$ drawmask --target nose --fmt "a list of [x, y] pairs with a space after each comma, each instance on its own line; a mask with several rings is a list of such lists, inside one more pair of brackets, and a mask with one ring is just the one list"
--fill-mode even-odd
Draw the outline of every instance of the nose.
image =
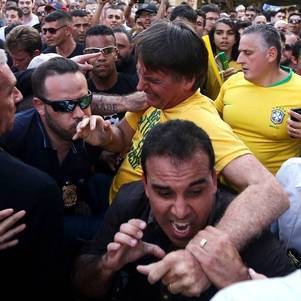
[[239, 53], [237, 60], [238, 65], [239, 64], [243, 63], [243, 58], [242, 53], [243, 52]]
[[23, 100], [23, 96], [22, 94], [19, 90], [19, 89], [15, 87], [14, 90], [14, 103], [16, 104], [20, 102], [21, 102], [22, 98]]
[[85, 114], [83, 110], [81, 109], [79, 105], [76, 105], [76, 106], [73, 112], [71, 113], [73, 113], [73, 117], [74, 119], [79, 118], [83, 118], [83, 117]]
[[180, 219], [184, 219], [188, 216], [189, 212], [189, 207], [187, 203], [183, 197], [181, 196], [179, 196], [175, 201], [175, 202], [172, 208], [172, 213], [176, 218]]
[[139, 91], [144, 91], [145, 89], [145, 82], [142, 76], [139, 76], [139, 80], [136, 88], [138, 92]]

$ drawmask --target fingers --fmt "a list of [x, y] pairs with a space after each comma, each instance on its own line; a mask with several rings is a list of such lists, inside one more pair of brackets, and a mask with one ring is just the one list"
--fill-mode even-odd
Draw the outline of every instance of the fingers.
[[94, 53], [90, 54], [85, 54], [72, 57], [71, 60], [78, 64], [83, 64], [89, 60], [90, 59], [96, 58], [101, 55], [99, 54], [101, 53]]
[[2, 216], [0, 219], [2, 220], [0, 224], [0, 235], [4, 234], [4, 233], [19, 221], [25, 215], [25, 211], [23, 210], [13, 214], [13, 209], [7, 209], [2, 211]]
[[17, 239], [1, 244], [0, 245], [0, 250], [4, 250], [14, 246], [18, 244], [19, 241]]
[[170, 257], [170, 253], [160, 261], [155, 263], [143, 266], [137, 266], [137, 270], [141, 273], [147, 275], [148, 275], [148, 280], [150, 284], [154, 284], [155, 283], [165, 276], [170, 270], [173, 265], [173, 260], [171, 255]]
[[74, 140], [79, 139], [83, 139], [87, 138], [90, 132], [96, 130], [96, 128], [100, 128], [100, 130], [103, 126], [108, 127], [107, 122], [105, 122], [101, 116], [94, 115], [90, 116], [91, 117], [86, 116], [77, 124], [76, 131], [75, 135], [71, 138]]
[[22, 224], [18, 226], [9, 230], [5, 233], [1, 235], [0, 236], [0, 244], [6, 243], [6, 242], [14, 237], [19, 233], [25, 229], [26, 227], [26, 225], [24, 224]]
[[9, 209], [5, 209], [0, 211], [0, 221], [4, 219], [12, 214], [13, 214], [14, 210], [10, 208]]
[[141, 230], [145, 229], [146, 225], [147, 224], [143, 221], [138, 219], [133, 219], [128, 221], [128, 222], [121, 225], [120, 228], [119, 232], [116, 233], [114, 237], [114, 242], [117, 243], [131, 247], [134, 247], [137, 243], [143, 236], [143, 231]]
[[251, 268], [249, 268], [248, 271], [251, 278], [253, 280], [266, 279], [267, 277], [265, 275], [257, 273]]

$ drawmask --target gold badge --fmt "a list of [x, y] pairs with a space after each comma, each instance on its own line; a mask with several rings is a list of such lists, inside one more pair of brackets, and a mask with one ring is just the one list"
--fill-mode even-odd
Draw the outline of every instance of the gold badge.
[[77, 201], [77, 199], [76, 186], [73, 184], [69, 184], [67, 181], [66, 185], [62, 186], [62, 188], [64, 204], [65, 207], [71, 207], [75, 205]]

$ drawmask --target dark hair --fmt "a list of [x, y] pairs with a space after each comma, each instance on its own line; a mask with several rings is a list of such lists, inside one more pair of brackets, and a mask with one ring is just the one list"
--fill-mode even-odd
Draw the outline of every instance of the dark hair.
[[35, 69], [32, 75], [32, 83], [33, 93], [35, 97], [45, 96], [46, 91], [45, 90], [45, 82], [48, 77], [55, 75], [62, 75], [68, 73], [75, 73], [79, 72], [79, 67], [76, 63], [69, 59], [61, 57], [55, 57], [43, 63]]
[[234, 31], [235, 37], [235, 43], [232, 48], [231, 55], [231, 60], [232, 60], [236, 61], [238, 57], [239, 53], [238, 48], [240, 39], [240, 35], [237, 29], [236, 23], [231, 19], [229, 18], [221, 18], [216, 21], [215, 26], [211, 29], [209, 33], [209, 37], [211, 45], [212, 50], [215, 55], [216, 53], [216, 46], [214, 42], [214, 36], [217, 24], [222, 23], [227, 25]]
[[249, 21], [245, 20], [237, 20], [236, 23], [236, 27], [239, 32], [240, 29], [244, 29], [252, 25], [253, 24]]
[[72, 21], [72, 19], [71, 15], [65, 12], [58, 10], [56, 10], [45, 17], [45, 22], [53, 22], [57, 21], [71, 23]]
[[175, 21], [171, 22], [164, 20], [155, 23], [147, 29], [139, 33], [135, 38], [136, 50], [135, 48], [136, 57], [142, 60], [147, 69], [155, 71], [159, 70], [164, 71], [169, 71], [176, 77], [183, 77], [191, 78], [195, 77], [195, 82], [192, 88], [193, 90], [197, 90], [203, 83], [207, 75], [208, 63], [208, 53], [203, 41], [195, 32], [192, 27], [181, 21]]
[[219, 14], [220, 12], [220, 10], [218, 6], [214, 4], [205, 4], [207, 5], [203, 5], [200, 7], [202, 11], [206, 14], [209, 12], [214, 12]]
[[288, 22], [292, 16], [297, 16], [301, 17], [301, 13], [298, 13], [294, 12], [290, 14], [288, 18]]
[[255, 6], [251, 5], [247, 7], [245, 11], [252, 11], [256, 13], [257, 15], [258, 11], [257, 8]]
[[10, 10], [16, 11], [17, 13], [19, 18], [22, 18], [23, 16], [23, 12], [19, 7], [13, 6], [8, 6], [5, 10], [6, 12]]
[[122, 6], [116, 5], [112, 4], [114, 5], [110, 5], [110, 6], [106, 8], [106, 12], [108, 9], [117, 10], [122, 10], [120, 11], [124, 12], [124, 8]]
[[297, 59], [298, 59], [301, 53], [301, 40], [297, 41], [292, 47], [292, 55]]
[[11, 52], [15, 50], [23, 50], [31, 55], [33, 55], [34, 51], [37, 50], [41, 51], [42, 47], [42, 41], [40, 35], [38, 31], [32, 27], [27, 26], [23, 25], [20, 25], [15, 27], [7, 34], [6, 39], [6, 45], [7, 49]]
[[129, 33], [124, 27], [115, 27], [113, 28], [112, 29], [113, 33], [124, 33], [127, 37], [130, 43], [132, 40], [131, 35]]
[[280, 64], [282, 49], [281, 45], [281, 41], [279, 33], [275, 27], [269, 24], [261, 24], [259, 25], [252, 25], [248, 27], [244, 30], [242, 35], [251, 34], [259, 34], [262, 38], [267, 47], [267, 48], [274, 47], [276, 48], [277, 52], [277, 58], [276, 60], [277, 64]]
[[193, 155], [198, 152], [203, 152], [208, 156], [209, 162], [209, 169], [213, 171], [215, 163], [215, 155], [211, 141], [207, 133], [191, 121], [180, 120], [171, 120], [167, 122], [158, 124], [150, 130], [146, 137], [142, 147], [141, 158], [141, 166], [145, 176], [147, 174], [146, 165], [146, 161], [151, 157], [170, 157], [175, 162], [187, 161], [191, 159]]
[[199, 9], [196, 9], [197, 16], [201, 16], [205, 21], [206, 17], [206, 16], [204, 12], [201, 8], [197, 8]]
[[86, 39], [90, 36], [112, 36], [114, 39], [115, 44], [116, 42], [116, 41], [113, 30], [109, 27], [105, 25], [96, 25], [88, 29], [88, 31], [86, 33]]
[[197, 14], [195, 10], [193, 8], [186, 4], [183, 4], [176, 6], [173, 10], [170, 17], [170, 21], [172, 21], [176, 19], [177, 17], [185, 19], [194, 24], [196, 23], [197, 19]]
[[71, 17], [86, 17], [88, 15], [87, 11], [79, 9], [75, 9], [77, 10], [73, 10], [71, 13]]

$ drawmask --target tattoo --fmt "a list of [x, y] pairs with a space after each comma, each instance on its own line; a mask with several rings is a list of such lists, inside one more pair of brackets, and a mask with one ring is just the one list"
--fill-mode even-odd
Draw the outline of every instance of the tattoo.
[[115, 113], [117, 112], [117, 108], [118, 108], [117, 104], [100, 104], [99, 109], [100, 107], [101, 112], [102, 110], [103, 112], [108, 114]]

